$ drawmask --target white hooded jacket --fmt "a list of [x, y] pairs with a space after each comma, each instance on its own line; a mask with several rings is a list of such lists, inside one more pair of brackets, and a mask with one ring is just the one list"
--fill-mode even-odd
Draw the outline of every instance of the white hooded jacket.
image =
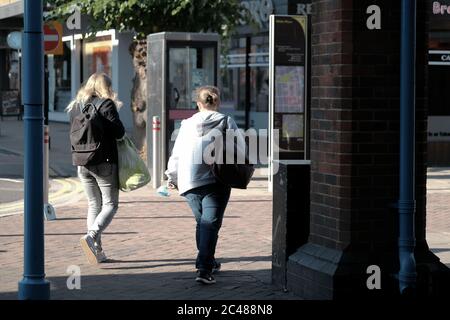
[[[215, 137], [219, 137], [225, 130], [225, 126], [233, 131], [228, 131], [228, 138], [231, 132], [236, 139], [235, 144], [237, 157], [242, 159], [245, 155], [246, 148], [244, 136], [237, 126], [233, 119], [221, 113], [214, 111], [202, 111], [195, 114], [191, 117], [182, 121], [168, 164], [168, 168], [165, 172], [169, 182], [177, 185], [180, 196], [192, 189], [202, 186], [215, 183], [216, 180], [211, 170], [211, 165], [214, 159], [213, 153]], [[229, 151], [233, 154], [232, 148], [227, 148], [227, 159]]]

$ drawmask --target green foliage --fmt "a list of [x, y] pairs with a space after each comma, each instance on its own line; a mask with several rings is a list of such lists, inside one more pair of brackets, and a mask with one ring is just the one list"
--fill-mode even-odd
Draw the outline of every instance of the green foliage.
[[217, 32], [225, 39], [229, 37], [241, 20], [249, 21], [248, 14], [243, 11], [239, 0], [130, 0], [126, 1], [106, 0], [48, 0], [48, 15], [46, 19], [56, 19], [63, 20], [73, 12], [73, 6], [77, 5], [81, 12], [91, 18], [90, 32], [109, 29], [116, 29], [120, 31], [131, 30], [135, 32], [138, 39], [144, 39], [146, 35], [157, 32], [166, 31], [207, 32]]

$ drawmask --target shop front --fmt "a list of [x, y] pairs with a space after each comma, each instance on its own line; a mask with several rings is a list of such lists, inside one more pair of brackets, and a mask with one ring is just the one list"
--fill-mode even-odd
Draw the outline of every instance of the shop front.
[[447, 0], [443, 1], [430, 1], [429, 5], [430, 19], [429, 49], [428, 78], [429, 113], [428, 122], [428, 166], [450, 166], [450, 97], [448, 94], [450, 88], [450, 1]]
[[287, 12], [287, 1], [262, 0], [260, 1], [242, 1], [243, 6], [250, 11], [255, 22], [251, 25], [242, 24], [238, 29], [237, 35], [233, 37], [228, 45], [228, 55], [222, 58], [221, 70], [222, 92], [222, 111], [233, 117], [240, 128], [245, 129], [251, 128], [268, 129], [269, 59], [269, 16], [275, 12]]
[[129, 107], [133, 74], [133, 68], [128, 48], [132, 40], [132, 34], [119, 33], [114, 30], [102, 31], [88, 36], [65, 29], [62, 38], [63, 48], [61, 54], [46, 54], [46, 76], [48, 95], [49, 120], [67, 122], [69, 119], [65, 109], [69, 103], [75, 96], [82, 83], [88, 79], [90, 75], [96, 72], [104, 72], [111, 77], [114, 90], [118, 92], [119, 98], [123, 103], [124, 107], [119, 112], [126, 129], [132, 129], [131, 111]]
[[243, 129], [253, 128], [259, 132], [259, 146], [264, 142], [268, 142], [268, 137], [262, 135], [269, 127], [269, 22], [271, 14], [282, 15], [292, 14], [299, 15], [308, 15], [312, 13], [311, 6], [311, 0], [259, 0], [257, 1], [242, 1], [243, 6], [251, 13], [254, 22], [249, 25], [244, 23], [238, 28], [237, 35], [233, 37], [228, 45], [228, 53], [226, 57], [222, 57], [221, 72], [222, 104], [221, 110], [234, 118], [238, 126]]

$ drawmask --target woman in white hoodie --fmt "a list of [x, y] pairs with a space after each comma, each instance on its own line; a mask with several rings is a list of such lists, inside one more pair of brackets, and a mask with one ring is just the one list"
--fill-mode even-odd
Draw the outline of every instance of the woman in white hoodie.
[[211, 165], [213, 156], [210, 148], [216, 138], [220, 138], [225, 130], [231, 131], [237, 140], [237, 154], [245, 152], [245, 141], [234, 120], [218, 111], [220, 103], [220, 93], [218, 88], [211, 86], [205, 86], [197, 89], [195, 93], [197, 104], [199, 111], [190, 118], [182, 121], [168, 165], [168, 169], [165, 173], [168, 178], [168, 188], [173, 189], [177, 188], [180, 194], [186, 198], [192, 210], [196, 220], [196, 240], [198, 252], [196, 263], [198, 271], [196, 281], [206, 284], [212, 284], [216, 282], [212, 274], [220, 269], [220, 264], [215, 259], [215, 253], [218, 237], [224, 214], [230, 196], [231, 188], [217, 181], [211, 170]]

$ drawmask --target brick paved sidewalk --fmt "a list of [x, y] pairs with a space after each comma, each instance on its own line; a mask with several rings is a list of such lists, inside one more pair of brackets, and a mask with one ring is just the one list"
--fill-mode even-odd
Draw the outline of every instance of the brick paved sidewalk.
[[[222, 263], [222, 271], [217, 276], [217, 285], [205, 286], [195, 282], [194, 258], [196, 253], [194, 232], [195, 226], [193, 216], [184, 199], [176, 195], [166, 198], [158, 197], [149, 186], [130, 193], [121, 193], [120, 208], [115, 218], [103, 237], [104, 248], [111, 261], [98, 267], [89, 265], [79, 246], [79, 239], [85, 231], [86, 200], [77, 204], [58, 208], [58, 221], [45, 222], [46, 240], [46, 274], [51, 283], [51, 299], [299, 299], [289, 293], [284, 293], [271, 286], [271, 235], [272, 207], [270, 194], [266, 192], [266, 184], [257, 180], [248, 191], [234, 189], [224, 220], [217, 251], [217, 257]], [[0, 219], [0, 299], [17, 299], [17, 282], [22, 278], [23, 262], [23, 215], [17, 215]], [[68, 290], [66, 284], [67, 278], [66, 269], [73, 264], [81, 268], [81, 290]]]
[[430, 248], [440, 259], [442, 263], [446, 264], [450, 268], [450, 192], [450, 168], [428, 168], [427, 193], [427, 241]]
[[[183, 198], [176, 195], [166, 198], [158, 197], [149, 186], [130, 193], [121, 193], [121, 202], [119, 212], [103, 238], [105, 250], [112, 261], [99, 267], [89, 265], [79, 246], [79, 239], [85, 232], [86, 202], [82, 196], [81, 201], [57, 207], [58, 221], [46, 222], [46, 274], [51, 283], [52, 299], [299, 299], [290, 293], [285, 293], [271, 286], [271, 240], [272, 208], [271, 195], [266, 190], [266, 181], [258, 180], [252, 182], [250, 190], [234, 190], [225, 217], [216, 255], [223, 262], [223, 271], [217, 275], [218, 284], [208, 287], [195, 283], [194, 259], [196, 254], [194, 235], [195, 223], [189, 208]], [[450, 205], [447, 199], [450, 194], [450, 170], [434, 169], [429, 172], [428, 187], [427, 238], [430, 248], [450, 268]], [[23, 266], [23, 215], [0, 218], [0, 299], [17, 299], [17, 282], [22, 278]], [[81, 290], [68, 290], [66, 284], [68, 275], [65, 270], [72, 265], [80, 266], [82, 275]]]

